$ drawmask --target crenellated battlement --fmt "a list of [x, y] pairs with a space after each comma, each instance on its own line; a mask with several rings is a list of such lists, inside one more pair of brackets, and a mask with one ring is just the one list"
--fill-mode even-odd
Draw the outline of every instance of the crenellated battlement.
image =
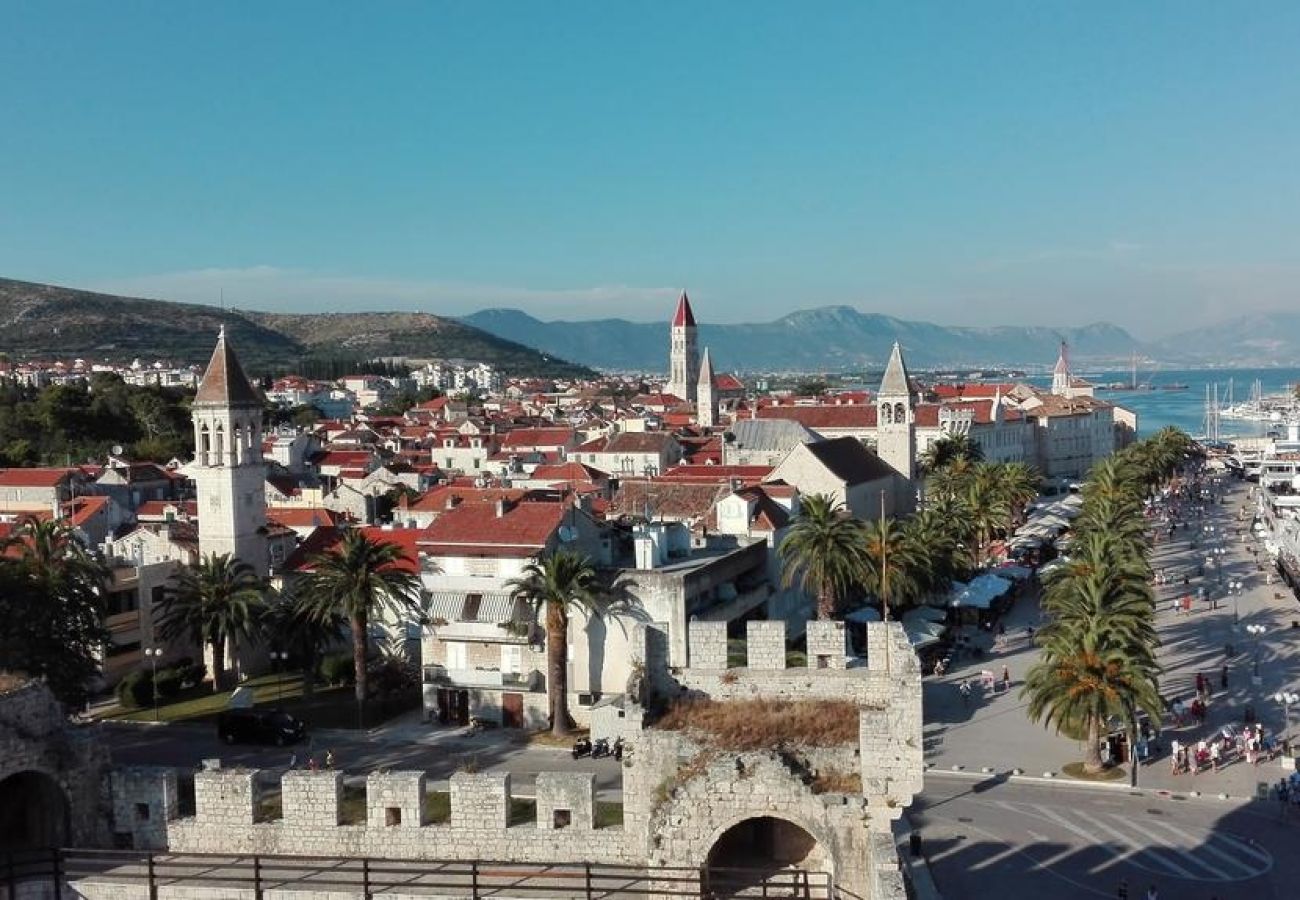
[[[642, 867], [703, 865], [723, 833], [748, 817], [776, 817], [816, 838], [818, 849], [808, 860], [861, 897], [877, 897], [876, 836], [885, 835], [922, 785], [920, 667], [899, 623], [868, 624], [865, 658], [851, 657], [845, 623], [826, 621], [808, 623], [806, 665], [787, 666], [787, 636], [784, 622], [747, 622], [745, 666], [728, 666], [726, 623], [695, 621], [688, 627], [689, 667], [669, 669], [665, 625], [638, 625], [632, 644], [640, 675], [629, 688], [623, 725], [632, 753], [622, 764], [622, 824], [600, 827], [595, 775], [587, 772], [542, 772], [519, 791], [509, 773], [460, 771], [449, 778], [446, 792], [431, 792], [423, 771], [378, 771], [359, 778], [337, 770], [273, 772], [217, 768], [195, 773], [195, 815], [177, 818], [175, 802], [149, 806], [145, 822], [132, 830], [140, 846], [155, 846], [163, 834], [170, 851], [424, 860], [559, 863], [578, 861]], [[857, 740], [841, 746], [790, 745], [762, 750], [730, 750], [724, 741], [644, 725], [647, 707], [679, 698], [730, 700], [852, 701], [859, 709]], [[175, 789], [175, 782], [142, 772], [115, 781], [115, 801], [122, 810], [132, 809], [133, 792], [145, 797]], [[860, 775], [861, 792], [843, 793], [853, 775]]]

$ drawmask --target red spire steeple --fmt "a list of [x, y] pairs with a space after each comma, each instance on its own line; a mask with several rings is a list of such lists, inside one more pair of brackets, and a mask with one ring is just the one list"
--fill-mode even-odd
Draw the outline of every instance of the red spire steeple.
[[687, 326], [692, 327], [696, 325], [689, 300], [685, 290], [680, 293], [679, 301], [672, 322], [673, 327]]

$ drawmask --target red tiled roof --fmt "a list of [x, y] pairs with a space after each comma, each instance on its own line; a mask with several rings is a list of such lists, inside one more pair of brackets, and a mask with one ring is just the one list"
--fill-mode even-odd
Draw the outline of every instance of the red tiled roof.
[[193, 518], [198, 516], [198, 502], [193, 500], [182, 501], [150, 500], [140, 504], [136, 511], [137, 518], [164, 520], [166, 513], [165, 507], [173, 507], [179, 510], [184, 517]]
[[604, 473], [583, 464], [574, 462], [559, 464], [538, 465], [530, 477], [535, 480], [558, 480], [572, 482], [588, 482], [603, 481], [608, 478]]
[[876, 428], [877, 417], [875, 405], [845, 404], [839, 405], [796, 406], [769, 406], [758, 409], [758, 419], [781, 419], [795, 421], [812, 430], [840, 428]]
[[660, 478], [661, 481], [690, 481], [714, 483], [729, 483], [733, 479], [739, 479], [748, 484], [757, 484], [772, 471], [772, 467], [768, 466], [688, 465], [679, 465], [667, 469]]
[[[417, 529], [369, 527], [358, 529], [368, 538], [377, 543], [396, 544], [402, 551], [402, 556], [396, 565], [397, 569], [413, 573], [419, 573], [419, 556], [417, 548], [417, 540], [421, 532]], [[331, 527], [322, 527], [317, 529], [292, 552], [285, 563], [285, 568], [297, 571], [311, 571], [314, 557], [332, 551], [341, 541], [344, 533], [342, 529]]]
[[733, 375], [724, 373], [715, 377], [714, 382], [715, 387], [718, 391], [727, 392], [732, 392], [743, 391], [745, 388], [744, 384], [737, 378]]
[[479, 503], [465, 504], [445, 512], [422, 533], [419, 543], [425, 550], [442, 555], [482, 555], [467, 548], [492, 547], [509, 555], [530, 556], [543, 549], [562, 523], [569, 504], [549, 502], [522, 502], [507, 506], [502, 515], [497, 515], [496, 504]]
[[342, 517], [334, 511], [323, 507], [276, 507], [267, 509], [266, 514], [267, 520], [290, 528], [311, 526], [324, 527], [332, 527], [341, 523]]
[[568, 428], [523, 428], [508, 432], [502, 438], [501, 443], [502, 449], [513, 449], [539, 447], [563, 447], [572, 443], [575, 436], [573, 430]]
[[78, 527], [84, 524], [107, 507], [110, 501], [108, 496], [81, 496], [64, 505], [64, 513], [73, 527]]
[[0, 470], [0, 487], [55, 487], [62, 483], [73, 474], [80, 474], [78, 469], [70, 468], [47, 468], [13, 468]]

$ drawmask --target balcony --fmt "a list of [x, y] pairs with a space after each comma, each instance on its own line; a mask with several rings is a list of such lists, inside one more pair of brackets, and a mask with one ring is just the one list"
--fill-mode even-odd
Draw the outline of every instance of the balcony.
[[540, 691], [544, 689], [544, 678], [541, 672], [535, 669], [519, 673], [502, 672], [497, 669], [450, 669], [441, 665], [426, 665], [423, 669], [423, 683], [453, 687], [488, 688], [528, 691]]
[[526, 623], [508, 623], [452, 621], [447, 623], [432, 626], [434, 633], [439, 640], [475, 643], [500, 643], [525, 645], [531, 642], [534, 629]]

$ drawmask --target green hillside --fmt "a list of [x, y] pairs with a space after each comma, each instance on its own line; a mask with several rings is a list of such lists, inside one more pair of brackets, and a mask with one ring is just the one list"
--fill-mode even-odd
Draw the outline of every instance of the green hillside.
[[271, 374], [290, 370], [304, 357], [337, 357], [361, 360], [375, 357], [462, 358], [492, 363], [508, 374], [553, 377], [582, 377], [590, 371], [454, 320], [420, 313], [273, 314], [151, 299], [131, 298], [0, 278], [0, 351], [15, 359], [82, 357], [110, 361], [161, 358], [183, 363], [206, 363], [218, 330], [223, 323], [244, 364], [254, 373]]

